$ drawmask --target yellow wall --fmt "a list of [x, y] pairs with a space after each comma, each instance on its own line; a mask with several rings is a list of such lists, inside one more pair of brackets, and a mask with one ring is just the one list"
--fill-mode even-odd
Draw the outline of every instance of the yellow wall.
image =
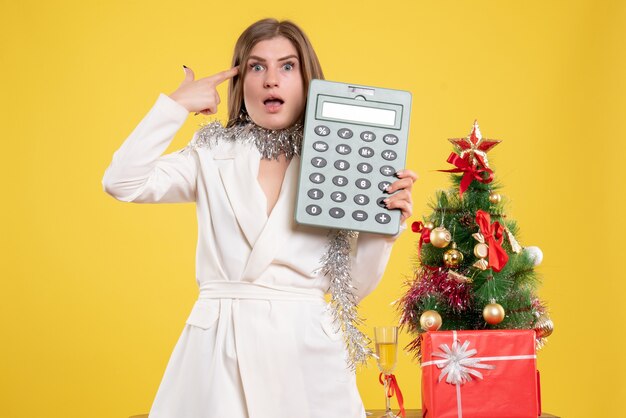
[[[415, 219], [428, 211], [426, 203], [437, 188], [448, 187], [447, 175], [439, 173], [452, 146], [445, 139], [467, 135], [476, 117], [485, 136], [504, 140], [489, 156], [511, 205], [509, 215], [520, 223], [522, 244], [540, 246], [544, 252], [542, 297], [548, 301], [557, 330], [540, 356], [544, 410], [567, 417], [613, 417], [626, 415], [622, 402], [626, 394], [623, 325], [625, 319], [623, 158], [626, 154], [624, 117], [626, 9], [620, 1], [359, 1], [274, 2], [54, 1], [0, 2], [0, 52], [2, 67], [0, 122], [3, 130], [0, 169], [2, 189], [0, 248], [1, 272], [0, 417], [122, 417], [148, 411], [173, 347], [197, 293], [194, 277], [195, 213], [193, 205], [136, 205], [119, 203], [102, 191], [100, 181], [113, 153], [153, 103], [159, 92], [171, 93], [183, 78], [183, 63], [203, 77], [227, 68], [236, 36], [250, 23], [265, 16], [293, 19], [307, 31], [319, 55], [328, 79], [409, 90], [414, 92], [409, 166], [422, 175], [414, 190]], [[398, 242], [382, 284], [361, 306], [369, 326], [392, 323], [398, 318], [389, 304], [403, 293], [402, 282], [410, 274], [417, 235], [407, 232]], [[420, 371], [409, 355], [402, 355], [397, 375], [409, 408], [420, 407]], [[383, 397], [373, 362], [357, 379], [367, 407], [383, 407]], [[185, 145], [201, 119], [190, 117], [168, 151]]]

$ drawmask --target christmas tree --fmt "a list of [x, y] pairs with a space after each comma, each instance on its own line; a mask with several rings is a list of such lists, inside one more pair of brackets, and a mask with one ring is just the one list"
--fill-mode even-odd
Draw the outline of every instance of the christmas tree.
[[470, 135], [465, 138], [450, 139], [456, 150], [446, 160], [456, 168], [441, 171], [452, 173], [452, 188], [445, 191], [438, 191], [430, 205], [433, 211], [423, 222], [414, 222], [411, 229], [419, 235], [415, 265], [415, 276], [408, 284], [409, 289], [399, 302], [401, 313], [400, 324], [416, 337], [407, 348], [421, 358], [420, 334], [427, 331], [445, 330], [516, 329], [536, 329], [536, 348], [541, 348], [554, 328], [545, 305], [535, 294], [540, 281], [535, 268], [543, 258], [539, 247], [522, 247], [515, 238], [518, 232], [517, 224], [505, 214], [505, 201], [499, 193], [500, 186], [494, 180], [495, 175], [488, 162], [487, 153], [502, 141], [481, 138], [478, 122], [474, 122]]

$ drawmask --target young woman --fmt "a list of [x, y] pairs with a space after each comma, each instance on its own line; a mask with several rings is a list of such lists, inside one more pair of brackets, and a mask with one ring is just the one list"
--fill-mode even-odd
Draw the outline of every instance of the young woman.
[[[366, 417], [351, 363], [353, 354], [362, 354], [354, 326], [339, 315], [337, 307], [348, 311], [375, 288], [384, 272], [396, 236], [345, 233], [295, 224], [294, 214], [303, 118], [310, 79], [324, 77], [317, 57], [306, 35], [292, 22], [267, 19], [255, 23], [243, 32], [236, 44], [232, 68], [212, 76], [195, 81], [193, 71], [185, 67], [186, 77], [178, 89], [169, 95], [161, 94], [153, 107], [114, 155], [102, 181], [105, 191], [121, 201], [143, 203], [196, 202], [198, 222], [197, 277], [200, 293], [172, 354], [150, 412], [150, 418], [299, 417], [303, 418]], [[229, 121], [226, 128], [215, 122], [198, 129], [188, 146], [178, 152], [162, 155], [190, 112], [214, 115], [221, 100], [215, 87], [229, 79]], [[402, 210], [402, 231], [412, 210], [411, 187], [417, 176], [411, 170], [401, 170], [389, 189], [388, 209]], [[323, 297], [330, 289], [335, 305], [333, 311]], [[348, 296], [338, 293], [353, 290]], [[333, 319], [340, 319], [339, 328]]]

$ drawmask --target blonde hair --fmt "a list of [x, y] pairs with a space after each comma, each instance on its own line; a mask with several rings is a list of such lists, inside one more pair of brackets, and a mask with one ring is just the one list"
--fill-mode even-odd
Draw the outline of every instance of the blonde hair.
[[229, 80], [228, 99], [228, 112], [229, 120], [226, 127], [236, 125], [244, 104], [243, 81], [248, 70], [246, 65], [239, 65], [246, 63], [254, 46], [259, 42], [281, 36], [291, 41], [298, 53], [304, 90], [303, 95], [307, 96], [310, 79], [324, 79], [323, 71], [313, 47], [305, 33], [295, 24], [289, 20], [280, 21], [268, 18], [256, 22], [249, 26], [240, 36], [236, 43], [233, 55], [232, 66], [240, 66], [238, 75]]

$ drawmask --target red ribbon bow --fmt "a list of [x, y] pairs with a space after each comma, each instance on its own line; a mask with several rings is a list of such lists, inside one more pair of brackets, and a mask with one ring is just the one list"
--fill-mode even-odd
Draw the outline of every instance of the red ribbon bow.
[[[447, 162], [456, 166], [458, 168], [446, 170], [437, 170], [443, 172], [458, 173], [463, 172], [464, 174], [461, 181], [459, 195], [462, 199], [463, 194], [468, 188], [472, 181], [475, 180], [485, 184], [487, 184], [493, 181], [493, 171], [484, 164], [482, 164], [482, 158], [476, 158], [481, 164], [474, 165], [469, 162], [469, 153], [462, 159], [457, 153], [451, 153], [447, 160]], [[483, 173], [488, 173], [487, 177], [483, 177]]]
[[430, 234], [431, 230], [425, 227], [421, 221], [413, 222], [411, 227], [413, 232], [421, 234], [418, 247], [418, 254], [421, 258], [421, 249], [423, 243], [430, 243]]
[[396, 393], [401, 416], [405, 418], [406, 415], [403, 403], [403, 397], [394, 374], [386, 374], [380, 373], [379, 377], [379, 381], [382, 385], [386, 385], [385, 384], [382, 379], [383, 375], [387, 384], [387, 392], [386, 396], [391, 399]]
[[502, 225], [497, 221], [491, 224], [491, 219], [489, 213], [479, 210], [476, 213], [476, 221], [485, 240], [489, 248], [489, 265], [497, 272], [501, 271], [508, 261], [508, 255], [502, 246], [504, 229]]

